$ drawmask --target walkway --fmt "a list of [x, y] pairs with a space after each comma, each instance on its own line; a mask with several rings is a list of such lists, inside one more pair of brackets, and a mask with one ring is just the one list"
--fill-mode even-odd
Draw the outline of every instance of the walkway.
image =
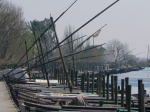
[[0, 112], [18, 112], [18, 110], [15, 106], [13, 102], [10, 97], [9, 93], [6, 87], [5, 82], [1, 81], [0, 82]]

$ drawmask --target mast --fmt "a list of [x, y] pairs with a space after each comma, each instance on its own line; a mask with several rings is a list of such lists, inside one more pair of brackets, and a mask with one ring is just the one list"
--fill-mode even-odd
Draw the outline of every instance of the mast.
[[148, 62], [149, 58], [148, 60], [149, 52], [149, 45], [148, 43], [148, 47], [147, 58], [147, 65], [148, 67]]

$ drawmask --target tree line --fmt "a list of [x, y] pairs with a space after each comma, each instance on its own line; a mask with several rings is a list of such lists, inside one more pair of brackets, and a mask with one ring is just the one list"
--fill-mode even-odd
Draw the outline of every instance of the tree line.
[[[0, 63], [3, 64], [9, 64], [16, 63], [26, 51], [26, 47], [29, 48], [36, 39], [51, 23], [50, 19], [46, 19], [42, 21], [38, 21], [34, 20], [28, 23], [24, 20], [23, 13], [22, 9], [20, 7], [13, 4], [5, 0], [0, 0], [0, 54]], [[67, 63], [72, 63], [72, 60], [75, 60], [75, 62], [81, 62], [86, 63], [86, 62], [102, 64], [107, 63], [113, 63], [115, 68], [116, 67], [120, 67], [129, 65], [132, 66], [136, 66], [139, 62], [141, 63], [130, 51], [128, 47], [128, 44], [120, 42], [119, 40], [115, 39], [113, 39], [106, 44], [106, 47], [100, 47], [89, 50], [70, 57], [64, 60], [69, 62]], [[90, 40], [88, 40], [84, 42], [85, 38], [81, 38], [84, 36], [82, 34], [76, 33], [70, 38], [65, 41], [62, 45], [61, 49], [64, 55], [69, 54], [89, 48], [93, 46], [94, 45], [90, 45]], [[29, 51], [27, 55], [28, 55], [29, 59], [31, 59], [39, 55], [41, 52], [39, 49], [40, 45], [39, 45], [41, 42], [41, 48], [43, 51], [45, 53], [50, 50], [56, 45], [56, 41], [55, 36], [53, 32], [53, 29], [49, 29], [43, 36], [40, 40], [40, 43], [38, 43]], [[69, 25], [68, 25], [64, 31], [64, 37], [66, 37], [71, 34], [74, 30], [73, 26]], [[48, 60], [54, 57], [55, 57], [59, 56], [58, 49], [57, 49], [52, 52], [52, 53], [48, 55], [46, 59]], [[24, 57], [21, 63], [22, 63], [28, 60]], [[24, 43], [26, 42], [27, 44]]]

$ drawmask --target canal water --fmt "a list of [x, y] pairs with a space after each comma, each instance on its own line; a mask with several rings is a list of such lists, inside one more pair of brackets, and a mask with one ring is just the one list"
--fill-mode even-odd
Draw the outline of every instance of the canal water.
[[147, 94], [150, 94], [150, 67], [146, 67], [145, 69], [138, 71], [134, 71], [126, 73], [118, 74], [117, 73], [119, 83], [118, 81], [118, 83], [121, 88], [121, 79], [126, 79], [124, 78], [129, 77], [129, 84], [132, 85], [132, 94], [137, 94], [138, 92], [138, 79], [142, 79], [144, 84], [144, 87], [147, 92]]

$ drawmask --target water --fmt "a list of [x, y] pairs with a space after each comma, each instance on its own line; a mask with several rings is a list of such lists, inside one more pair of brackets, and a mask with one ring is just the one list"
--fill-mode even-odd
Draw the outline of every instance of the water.
[[149, 95], [150, 93], [150, 67], [146, 67], [145, 69], [139, 71], [135, 71], [127, 73], [117, 74], [118, 78], [119, 83], [118, 81], [118, 83], [121, 87], [121, 79], [125, 79], [125, 77], [129, 77], [129, 84], [132, 85], [132, 94], [137, 94], [138, 92], [138, 79], [142, 79], [144, 84], [145, 89]]

